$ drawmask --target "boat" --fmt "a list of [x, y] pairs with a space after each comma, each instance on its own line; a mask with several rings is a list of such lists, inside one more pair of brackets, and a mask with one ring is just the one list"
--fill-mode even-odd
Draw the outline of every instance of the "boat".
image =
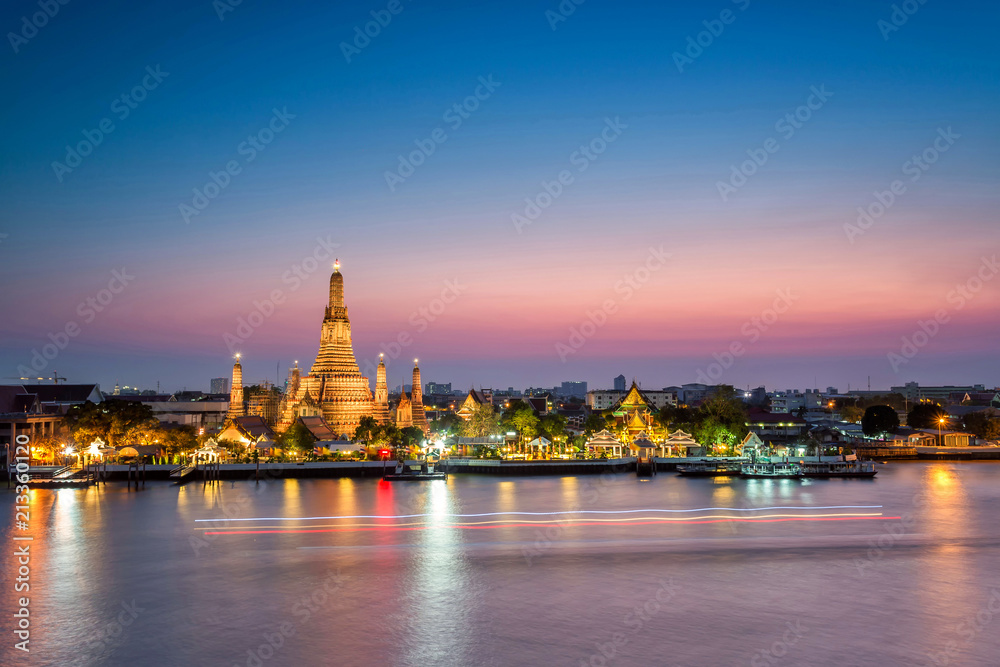
[[435, 464], [432, 462], [425, 462], [421, 464], [413, 465], [408, 465], [401, 461], [397, 463], [394, 472], [383, 474], [383, 481], [417, 481], [446, 480], [448, 475], [444, 472], [435, 471]]
[[853, 454], [840, 460], [828, 461], [807, 462], [801, 462], [803, 477], [816, 478], [873, 478], [878, 472], [873, 461], [860, 461]]
[[741, 477], [748, 478], [800, 478], [804, 475], [802, 467], [799, 463], [779, 462], [775, 463], [763, 462], [743, 464], [740, 473]]
[[726, 476], [733, 476], [740, 475], [743, 461], [731, 461], [727, 460], [713, 461], [705, 459], [705, 460], [676, 465], [676, 470], [680, 475], [687, 476], [703, 476], [707, 477]]

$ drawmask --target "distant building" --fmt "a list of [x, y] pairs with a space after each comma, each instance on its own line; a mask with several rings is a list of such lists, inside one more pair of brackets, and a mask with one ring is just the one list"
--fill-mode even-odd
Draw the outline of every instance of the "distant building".
[[924, 400], [947, 403], [952, 394], [980, 393], [986, 391], [985, 386], [981, 384], [969, 386], [932, 386], [922, 387], [916, 382], [909, 382], [902, 386], [891, 387], [891, 392], [901, 394], [909, 401], [914, 402]]
[[626, 380], [625, 375], [621, 374], [613, 379], [613, 384], [614, 390], [617, 391], [625, 392], [626, 388]]
[[210, 382], [210, 394], [228, 394], [230, 390], [229, 385], [229, 378], [223, 377], [221, 378], [213, 378]]
[[566, 397], [575, 397], [584, 398], [587, 394], [587, 382], [579, 381], [563, 381], [559, 389], [558, 395]]
[[429, 382], [426, 383], [425, 392], [427, 394], [452, 394], [452, 383], [441, 383]]

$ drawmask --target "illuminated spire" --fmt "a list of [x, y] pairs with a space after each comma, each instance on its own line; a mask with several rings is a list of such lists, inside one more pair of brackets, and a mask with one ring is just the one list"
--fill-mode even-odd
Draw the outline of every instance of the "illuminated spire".
[[329, 301], [330, 315], [334, 317], [345, 317], [344, 306], [344, 290], [343, 277], [339, 270], [340, 268], [339, 260], [336, 260], [333, 266], [333, 272], [330, 279]]
[[241, 354], [236, 352], [232, 376], [230, 403], [227, 415], [227, 419], [245, 416], [243, 397], [242, 366], [240, 361]]
[[411, 419], [412, 425], [417, 427], [427, 433], [429, 428], [426, 418], [426, 414], [422, 402], [422, 388], [421, 375], [417, 360], [415, 357], [412, 378], [411, 395]]

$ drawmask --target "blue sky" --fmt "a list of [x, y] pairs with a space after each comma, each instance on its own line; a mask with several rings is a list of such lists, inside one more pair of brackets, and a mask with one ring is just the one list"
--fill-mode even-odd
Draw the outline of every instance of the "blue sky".
[[[457, 277], [469, 286], [397, 360], [420, 355], [426, 379], [501, 386], [548, 385], [579, 378], [600, 386], [622, 371], [654, 387], [691, 381], [784, 286], [799, 289], [803, 298], [719, 380], [781, 387], [875, 382], [996, 382], [997, 282], [991, 282], [910, 361], [894, 370], [887, 358], [923, 319], [948, 304], [947, 296], [997, 246], [998, 61], [993, 31], [999, 9], [985, 3], [928, 1], [885, 39], [877, 22], [891, 18], [893, 3], [611, 3], [587, 0], [553, 30], [546, 15], [558, 2], [410, 2], [348, 63], [341, 46], [389, 3], [272, 3], [244, 0], [220, 19], [212, 2], [67, 4], [15, 52], [8, 35], [2, 60], [4, 137], [0, 168], [0, 270], [5, 288], [0, 360], [10, 376], [70, 321], [83, 329], [47, 366], [76, 381], [198, 387], [228, 372], [230, 351], [223, 338], [267, 293], [283, 288], [288, 298], [243, 345], [249, 381], [315, 354], [329, 264], [314, 272], [293, 293], [281, 277], [326, 238], [340, 246], [359, 357], [372, 358], [390, 340], [412, 329], [411, 315]], [[565, 362], [556, 351], [621, 276], [633, 273], [649, 247], [669, 247], [673, 259]], [[849, 242], [843, 229], [902, 173], [903, 165], [949, 127], [960, 137], [864, 235]], [[540, 217], [518, 233], [510, 218], [567, 168], [575, 179]], [[78, 305], [105, 288], [114, 268], [134, 269], [136, 277], [93, 322], [81, 322]], [[771, 137], [781, 145], [732, 197], [722, 201], [717, 184]], [[448, 135], [404, 183], [390, 191], [384, 175], [439, 127]], [[51, 164], [108, 118], [115, 129], [60, 182]], [[242, 170], [188, 223], [179, 208], [233, 159]], [[608, 118], [627, 127], [582, 173], [570, 162], [575, 150], [598, 137]], [[774, 125], [808, 100], [814, 86], [833, 93], [788, 139]], [[111, 104], [147, 77], [147, 66], [168, 73], [123, 120]], [[674, 57], [727, 10], [734, 19], [680, 72]], [[295, 117], [249, 162], [240, 144], [267, 126], [276, 108]], [[474, 93], [482, 76], [500, 84], [455, 130], [443, 114]], [[18, 32], [37, 3], [5, 3], [0, 18], [5, 33]]]

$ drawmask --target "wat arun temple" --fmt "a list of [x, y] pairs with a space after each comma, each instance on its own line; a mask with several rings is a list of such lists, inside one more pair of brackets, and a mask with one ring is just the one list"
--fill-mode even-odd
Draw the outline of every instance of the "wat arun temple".
[[[381, 358], [378, 366], [375, 393], [371, 391], [368, 379], [362, 375], [353, 350], [350, 322], [344, 296], [344, 280], [337, 260], [330, 279], [329, 298], [321, 328], [319, 349], [312, 367], [307, 375], [302, 374], [297, 363], [291, 371], [287, 388], [279, 406], [276, 428], [282, 433], [299, 418], [321, 416], [333, 432], [351, 438], [364, 416], [372, 417], [379, 423], [393, 423], [400, 428], [415, 426], [427, 433], [428, 425], [423, 404], [420, 370], [414, 361], [411, 396], [407, 396], [402, 387], [399, 404], [390, 410], [385, 363]], [[233, 391], [237, 385], [237, 374], [238, 359], [234, 369]], [[238, 380], [242, 391], [242, 377]]]

